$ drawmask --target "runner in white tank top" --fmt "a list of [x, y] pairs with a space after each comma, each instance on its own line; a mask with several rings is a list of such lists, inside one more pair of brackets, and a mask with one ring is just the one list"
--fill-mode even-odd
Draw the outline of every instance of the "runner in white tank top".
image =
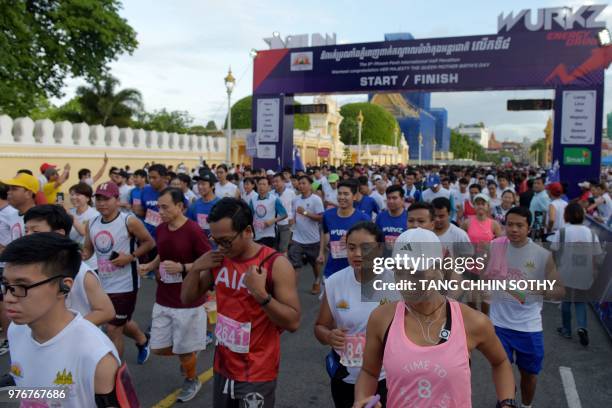
[[[134, 339], [139, 350], [137, 360], [139, 364], [143, 364], [148, 358], [150, 352], [148, 339], [135, 322], [130, 320], [135, 308], [139, 283], [136, 263], [137, 259], [155, 247], [155, 242], [142, 222], [132, 215], [120, 211], [118, 186], [111, 182], [100, 184], [96, 190], [96, 208], [101, 215], [92, 220], [88, 225], [85, 242], [83, 249], [83, 259], [89, 259], [95, 250], [98, 261], [98, 271], [104, 290], [109, 296], [115, 309], [115, 318], [107, 324], [107, 333], [117, 348], [120, 356], [123, 357], [123, 334], [125, 327], [129, 325], [128, 331]], [[136, 240], [139, 244], [136, 249], [135, 245]]]
[[[383, 305], [371, 313], [366, 332], [366, 344], [361, 372], [356, 385], [354, 407], [360, 408], [365, 407], [376, 392], [378, 378], [384, 365], [387, 381], [388, 407], [430, 407], [439, 406], [462, 408], [471, 407], [469, 353], [477, 347], [491, 363], [499, 407], [517, 407], [514, 400], [515, 384], [510, 363], [489, 319], [483, 314], [464, 305], [448, 300], [437, 291], [408, 290], [401, 292], [403, 301]], [[395, 243], [393, 256], [442, 258], [443, 250], [439, 240], [433, 232], [420, 228], [407, 230]], [[415, 275], [407, 271], [396, 271], [395, 281], [414, 280], [420, 288], [419, 280], [442, 280], [442, 271], [420, 268]], [[445, 375], [439, 375], [442, 369]]]
[[27, 388], [58, 388], [57, 392], [41, 396], [33, 401], [22, 401], [22, 406], [58, 406], [51, 400], [55, 396], [62, 396], [61, 406], [67, 408], [95, 407], [98, 395], [111, 400], [116, 400], [114, 393], [116, 375], [120, 362], [116, 349], [107, 337], [95, 326], [67, 308], [65, 302], [65, 297], [70, 291], [81, 262], [78, 244], [62, 235], [50, 232], [44, 232], [23, 237], [9, 244], [0, 258], [7, 265], [1, 283], [8, 317], [12, 320], [8, 333], [10, 344], [11, 374], [17, 386]]

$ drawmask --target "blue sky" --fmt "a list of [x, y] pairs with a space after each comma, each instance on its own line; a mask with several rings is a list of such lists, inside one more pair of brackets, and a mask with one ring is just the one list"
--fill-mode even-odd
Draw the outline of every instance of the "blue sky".
[[[223, 79], [230, 64], [238, 81], [233, 96], [234, 101], [252, 92], [252, 68], [248, 50], [267, 48], [262, 38], [270, 36], [273, 31], [279, 31], [283, 37], [290, 34], [336, 32], [338, 43], [381, 41], [385, 32], [410, 32], [417, 38], [446, 37], [496, 33], [498, 14], [529, 8], [571, 6], [593, 3], [604, 5], [605, 1], [473, 1], [465, 2], [432, 0], [428, 1], [402, 0], [353, 1], [341, 0], [278, 1], [154, 0], [124, 0], [121, 14], [137, 31], [140, 45], [133, 55], [124, 55], [111, 65], [113, 74], [120, 80], [122, 87], [134, 87], [142, 92], [146, 109], [187, 110], [199, 125], [211, 119], [220, 124], [224, 119], [228, 107]], [[520, 140], [523, 136], [540, 138], [549, 112], [518, 113], [505, 111], [506, 98], [551, 97], [551, 91], [528, 92], [499, 92], [439, 93], [432, 96], [432, 105], [448, 108], [450, 125], [482, 121], [495, 131], [498, 139]], [[606, 76], [605, 112], [612, 110], [612, 70], [608, 69]], [[64, 101], [72, 97], [77, 86], [84, 83], [78, 79], [70, 79], [66, 84]], [[612, 5], [606, 9], [603, 18], [612, 29]], [[363, 95], [341, 97], [340, 102], [364, 99]]]

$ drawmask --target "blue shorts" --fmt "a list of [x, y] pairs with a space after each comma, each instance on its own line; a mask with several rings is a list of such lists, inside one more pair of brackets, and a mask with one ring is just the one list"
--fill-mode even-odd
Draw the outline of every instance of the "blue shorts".
[[544, 357], [543, 332], [523, 332], [495, 326], [495, 331], [505, 350], [508, 356], [510, 363], [516, 363], [519, 368], [530, 374], [538, 375], [542, 368], [542, 362]]

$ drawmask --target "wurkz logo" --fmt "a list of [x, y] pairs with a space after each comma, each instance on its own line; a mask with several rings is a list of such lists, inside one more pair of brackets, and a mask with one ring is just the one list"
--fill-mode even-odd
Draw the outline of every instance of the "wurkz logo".
[[526, 9], [522, 10], [515, 15], [511, 12], [505, 16], [502, 12], [498, 17], [498, 33], [523, 30], [530, 31], [568, 30], [581, 29], [601, 29], [606, 27], [606, 22], [597, 20], [607, 6], [605, 5], [584, 5], [574, 11], [571, 7], [566, 7], [543, 8], [535, 10], [535, 19], [532, 10]]
[[299, 52], [291, 53], [291, 62], [290, 71], [309, 71], [313, 69], [313, 52]]

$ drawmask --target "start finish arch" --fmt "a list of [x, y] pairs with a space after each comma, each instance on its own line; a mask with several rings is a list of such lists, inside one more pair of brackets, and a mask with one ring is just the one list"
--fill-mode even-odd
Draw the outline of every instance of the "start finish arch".
[[314, 47], [275, 49], [258, 52], [254, 62], [253, 91], [253, 131], [257, 133], [258, 151], [253, 163], [257, 167], [276, 169], [292, 165], [293, 133], [293, 115], [285, 114], [285, 107], [293, 104], [294, 95], [354, 93], [407, 92], [412, 91], [441, 92], [551, 89], [555, 91], [554, 109], [553, 158], [560, 163], [561, 179], [568, 182], [571, 196], [577, 192], [577, 181], [599, 179], [603, 114], [604, 70], [612, 60], [612, 47], [599, 47], [596, 34], [606, 24], [596, 19], [606, 6], [593, 5], [568, 12], [566, 8], [541, 9], [537, 12], [539, 24], [534, 24], [528, 11], [523, 10], [515, 16], [499, 17], [499, 30], [497, 34], [461, 37], [375, 42]]

